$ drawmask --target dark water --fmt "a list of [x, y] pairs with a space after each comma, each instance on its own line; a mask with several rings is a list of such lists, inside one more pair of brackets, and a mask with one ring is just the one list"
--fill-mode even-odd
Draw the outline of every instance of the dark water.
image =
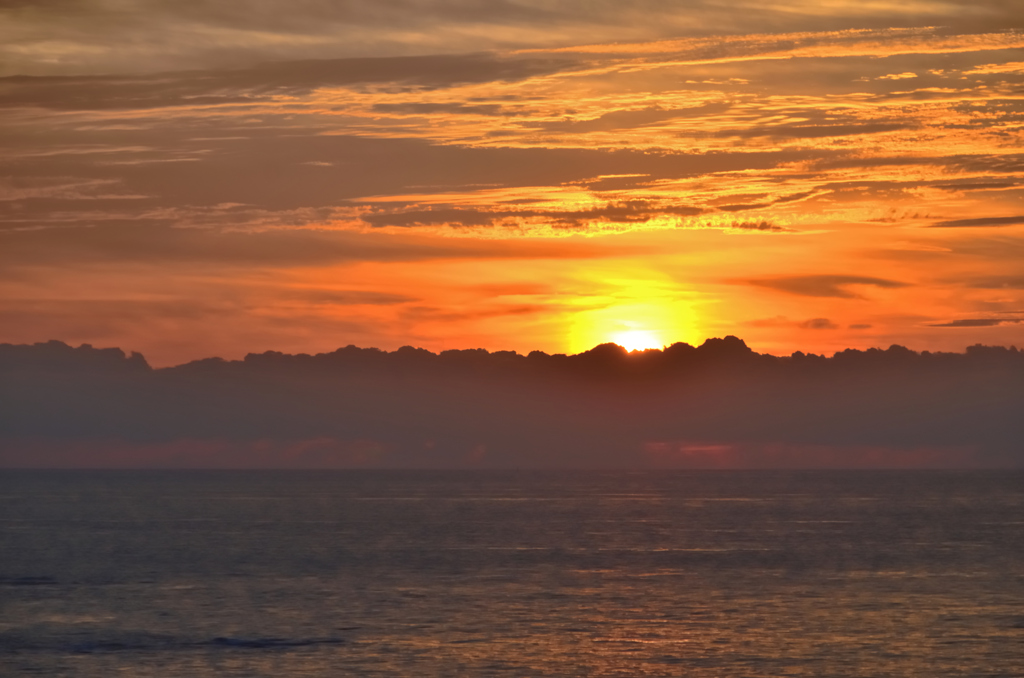
[[259, 472], [3, 472], [0, 484], [0, 676], [134, 676], [1024, 676], [1024, 473], [508, 472]]

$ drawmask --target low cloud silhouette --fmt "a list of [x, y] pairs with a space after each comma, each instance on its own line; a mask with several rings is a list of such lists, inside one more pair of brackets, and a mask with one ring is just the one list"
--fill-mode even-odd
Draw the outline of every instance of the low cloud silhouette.
[[838, 325], [826, 318], [812, 318], [798, 324], [798, 327], [805, 329], [837, 329]]
[[826, 330], [837, 329], [839, 326], [827, 318], [812, 318], [801, 321], [790, 320], [784, 316], [774, 316], [776, 317], [764, 318], [751, 321], [747, 324], [754, 327], [796, 327], [804, 329]]
[[873, 277], [844, 275], [806, 275], [804, 276], [788, 276], [746, 280], [747, 284], [764, 287], [796, 295], [818, 297], [853, 298], [859, 298], [858, 294], [848, 289], [849, 286], [871, 286], [883, 288], [894, 288], [907, 287], [906, 283]]
[[392, 352], [350, 346], [319, 355], [251, 354], [239, 362], [214, 358], [153, 370], [140, 354], [53, 342], [31, 345], [0, 345], [0, 465], [9, 466], [496, 468], [591, 467], [999, 467], [1024, 465], [1019, 413], [1024, 402], [1024, 351], [975, 345], [962, 354], [917, 352], [901, 347], [843, 351], [829, 357], [801, 353], [780, 357], [755, 353], [731, 335], [695, 346], [678, 343], [664, 349], [630, 353], [609, 343], [577, 355], [452, 350], [437, 354], [408, 346]]
[[964, 219], [940, 221], [931, 225], [932, 228], [954, 228], [977, 227], [997, 227], [1024, 224], [1024, 215], [1018, 216], [992, 217]]
[[1005, 324], [1019, 323], [1023, 320], [1016, 318], [971, 318], [967, 319], [959, 319], [948, 322], [931, 324], [932, 327], [990, 327]]

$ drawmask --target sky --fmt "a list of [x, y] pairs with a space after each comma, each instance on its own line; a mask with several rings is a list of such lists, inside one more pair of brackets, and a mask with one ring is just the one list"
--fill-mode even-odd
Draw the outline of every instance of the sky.
[[270, 350], [316, 353], [348, 345], [579, 353], [605, 341], [641, 349], [736, 334], [757, 352], [783, 355], [902, 344], [917, 350], [959, 351], [969, 344], [1024, 345], [1024, 16], [1018, 0], [932, 1], [829, 0], [634, 2], [475, 0], [258, 0], [242, 3], [171, 0], [0, 0], [0, 343], [60, 341], [137, 350], [155, 367]]

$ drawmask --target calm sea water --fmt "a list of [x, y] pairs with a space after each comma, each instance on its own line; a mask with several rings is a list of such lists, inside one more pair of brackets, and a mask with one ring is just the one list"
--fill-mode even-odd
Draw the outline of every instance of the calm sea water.
[[1024, 676], [1024, 476], [1020, 473], [852, 472], [828, 473], [700, 472], [2, 472], [0, 485], [0, 674], [59, 676], [677, 676]]

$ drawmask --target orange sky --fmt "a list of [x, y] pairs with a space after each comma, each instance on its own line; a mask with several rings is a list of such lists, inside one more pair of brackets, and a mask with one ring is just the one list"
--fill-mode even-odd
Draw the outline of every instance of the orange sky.
[[781, 354], [903, 344], [918, 350], [960, 350], [972, 343], [1024, 345], [1024, 20], [1011, 2], [929, 3], [692, 2], [684, 10], [638, 2], [588, 15], [576, 2], [483, 4], [351, 3], [352, 15], [326, 14], [321, 3], [259, 3], [266, 11], [241, 18], [213, 5], [141, 1], [112, 20], [108, 4], [96, 0], [73, 19], [59, 10], [0, 9], [0, 206], [0, 342], [59, 340], [139, 350], [156, 366], [216, 355], [235, 359], [251, 351], [321, 352], [345, 345], [576, 352], [608, 340], [639, 347], [735, 334], [757, 351]]

